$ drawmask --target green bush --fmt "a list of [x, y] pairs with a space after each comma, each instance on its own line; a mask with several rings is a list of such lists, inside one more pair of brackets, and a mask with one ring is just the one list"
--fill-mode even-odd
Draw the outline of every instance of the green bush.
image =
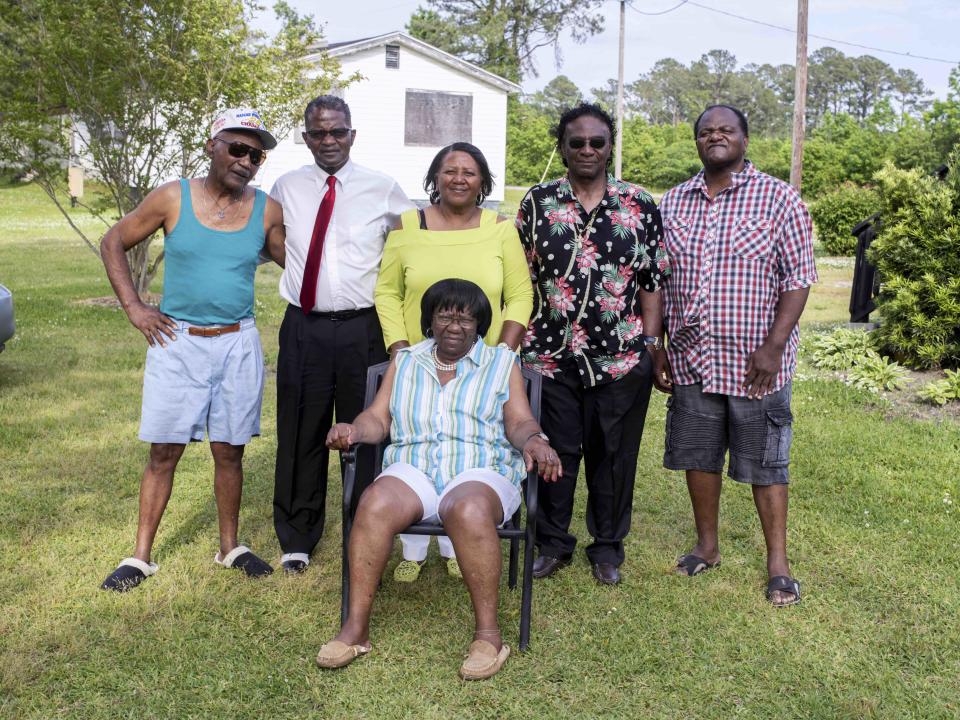
[[848, 370], [866, 358], [877, 356], [874, 341], [870, 334], [861, 330], [854, 330], [843, 328], [838, 328], [829, 334], [816, 336], [811, 342], [813, 363], [817, 368], [838, 371]]
[[881, 229], [869, 252], [881, 276], [881, 291], [877, 303], [882, 322], [877, 334], [882, 349], [908, 365], [923, 368], [960, 366], [960, 170], [960, 145], [952, 153], [948, 163], [953, 170], [944, 183], [918, 170], [900, 170], [889, 165], [875, 175], [880, 198]]
[[810, 205], [810, 211], [818, 237], [827, 255], [854, 255], [856, 248], [856, 238], [850, 233], [856, 225], [879, 210], [879, 197], [876, 191], [870, 188], [862, 187], [848, 182], [822, 195]]
[[855, 387], [877, 393], [881, 390], [900, 390], [911, 381], [907, 376], [907, 371], [897, 363], [884, 356], [873, 355], [860, 359], [847, 374], [847, 382]]

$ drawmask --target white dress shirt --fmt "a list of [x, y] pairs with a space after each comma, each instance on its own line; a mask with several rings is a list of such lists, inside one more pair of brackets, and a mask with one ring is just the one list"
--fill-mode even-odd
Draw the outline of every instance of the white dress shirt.
[[[385, 174], [358, 165], [349, 160], [336, 174], [336, 195], [333, 212], [324, 241], [314, 310], [321, 312], [342, 311], [374, 306], [374, 292], [387, 232], [401, 213], [414, 207], [396, 181]], [[321, 201], [327, 190], [328, 173], [314, 163], [289, 172], [277, 179], [269, 195], [282, 205], [286, 232], [286, 260], [279, 287], [280, 295], [291, 304], [299, 306], [302, 280], [314, 226]]]

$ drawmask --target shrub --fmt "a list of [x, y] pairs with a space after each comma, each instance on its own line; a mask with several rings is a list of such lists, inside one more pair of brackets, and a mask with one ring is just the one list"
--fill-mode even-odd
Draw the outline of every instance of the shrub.
[[883, 321], [877, 333], [881, 348], [902, 362], [915, 367], [960, 367], [960, 170], [960, 145], [952, 153], [948, 163], [953, 170], [944, 183], [917, 170], [899, 170], [889, 165], [875, 175], [881, 202], [881, 229], [869, 252], [881, 276], [882, 283], [877, 305]]
[[938, 380], [926, 384], [918, 390], [918, 395], [924, 400], [929, 403], [942, 406], [954, 398], [950, 391], [950, 383], [946, 380]]
[[863, 331], [838, 328], [828, 335], [818, 336], [811, 341], [813, 363], [818, 368], [837, 371], [847, 370], [866, 358], [877, 356], [873, 339], [869, 333]]
[[960, 371], [951, 370], [947, 370], [943, 379], [929, 383], [920, 389], [918, 393], [924, 400], [934, 404], [943, 405], [952, 400], [960, 400]]
[[844, 183], [833, 190], [823, 194], [809, 207], [818, 237], [826, 253], [830, 255], [854, 255], [856, 248], [856, 238], [850, 233], [856, 225], [879, 210], [879, 196], [875, 190], [850, 183]]
[[907, 371], [897, 363], [884, 356], [874, 355], [860, 359], [847, 375], [847, 382], [855, 387], [874, 392], [882, 390], [900, 390], [910, 381], [907, 375]]

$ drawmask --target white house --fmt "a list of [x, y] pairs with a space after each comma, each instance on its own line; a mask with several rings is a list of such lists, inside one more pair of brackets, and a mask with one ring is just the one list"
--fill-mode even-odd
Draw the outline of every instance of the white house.
[[[339, 60], [344, 76], [358, 72], [364, 77], [338, 92], [350, 106], [353, 126], [358, 133], [350, 156], [358, 163], [381, 171], [395, 178], [411, 199], [424, 200], [423, 179], [431, 161], [440, 148], [454, 141], [470, 141], [483, 152], [495, 177], [496, 184], [489, 201], [503, 201], [505, 171], [507, 94], [521, 91], [518, 85], [401, 32], [393, 32], [381, 36], [330, 44], [322, 51]], [[300, 127], [281, 140], [257, 175], [258, 184], [268, 190], [279, 176], [290, 170], [314, 161], [300, 134]]]

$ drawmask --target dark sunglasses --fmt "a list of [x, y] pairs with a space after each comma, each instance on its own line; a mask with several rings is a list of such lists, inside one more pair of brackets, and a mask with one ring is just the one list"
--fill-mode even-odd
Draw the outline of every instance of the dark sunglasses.
[[307, 130], [303, 133], [312, 140], [323, 141], [328, 135], [331, 136], [336, 140], [343, 140], [352, 132], [351, 128], [342, 127], [329, 130], [318, 129], [312, 130]]
[[244, 143], [237, 141], [229, 142], [219, 138], [214, 138], [215, 141], [223, 143], [227, 145], [228, 152], [232, 157], [241, 158], [248, 156], [252, 165], [259, 166], [266, 160], [266, 152], [260, 149], [254, 148]]
[[[607, 144], [607, 139], [603, 137], [592, 137], [589, 139], [589, 144], [592, 149], [603, 149]], [[571, 149], [581, 149], [586, 145], [588, 141], [583, 138], [571, 138], [566, 142]]]

